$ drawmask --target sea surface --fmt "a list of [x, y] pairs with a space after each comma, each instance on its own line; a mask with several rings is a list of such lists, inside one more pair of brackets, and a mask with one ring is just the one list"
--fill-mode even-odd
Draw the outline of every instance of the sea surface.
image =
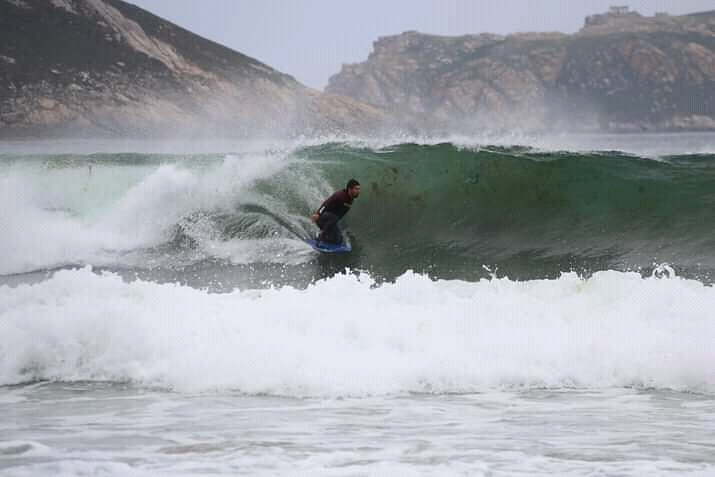
[[[0, 476], [288, 475], [293, 476], [715, 476], [715, 133], [367, 139], [333, 137], [286, 142], [192, 141], [4, 141], [0, 148]], [[343, 224], [354, 251], [344, 255], [318, 255], [303, 240], [317, 232], [308, 217], [322, 200], [354, 176], [363, 188]]]

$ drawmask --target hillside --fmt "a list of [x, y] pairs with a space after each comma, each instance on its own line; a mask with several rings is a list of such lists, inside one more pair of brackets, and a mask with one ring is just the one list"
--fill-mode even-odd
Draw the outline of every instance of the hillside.
[[0, 137], [67, 135], [151, 136], [162, 135], [215, 135], [244, 137], [257, 135], [286, 136], [310, 133], [361, 129], [383, 119], [378, 109], [347, 98], [323, 94], [302, 85], [293, 78], [247, 56], [207, 40], [121, 0], [0, 0]]
[[366, 62], [346, 65], [330, 79], [326, 92], [349, 96], [392, 112], [398, 125], [419, 130], [492, 130], [496, 129], [612, 131], [624, 132], [641, 131], [715, 130], [715, 11], [676, 17], [662, 13], [648, 18], [625, 8], [614, 8], [608, 13], [588, 17], [581, 31], [572, 35], [556, 33], [527, 33], [502, 36], [489, 34], [446, 37], [410, 32], [378, 39]]
[[361, 133], [399, 131], [421, 133], [466, 132], [490, 130], [661, 131], [715, 130], [715, 11], [681, 16], [661, 14], [648, 18], [622, 7], [588, 17], [579, 33], [519, 33], [505, 36], [486, 34], [447, 37], [408, 32], [378, 39], [365, 62], [347, 65], [331, 78], [324, 94], [306, 87], [292, 77], [250, 57], [203, 38], [121, 0], [0, 0], [0, 138], [20, 137], [77, 136], [287, 137], [332, 133]]

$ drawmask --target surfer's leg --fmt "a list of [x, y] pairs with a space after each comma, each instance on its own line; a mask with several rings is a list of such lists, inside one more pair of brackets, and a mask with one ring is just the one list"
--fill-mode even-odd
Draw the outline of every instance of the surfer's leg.
[[328, 242], [338, 244], [342, 243], [342, 235], [336, 221], [328, 228], [324, 231], [325, 240]]
[[338, 216], [329, 212], [324, 212], [320, 217], [317, 223], [321, 229], [321, 233], [318, 240], [333, 243], [342, 243], [342, 235], [337, 224], [339, 219]]

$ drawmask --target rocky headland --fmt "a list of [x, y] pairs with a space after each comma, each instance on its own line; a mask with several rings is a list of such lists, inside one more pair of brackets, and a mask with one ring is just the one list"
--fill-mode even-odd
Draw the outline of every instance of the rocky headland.
[[202, 136], [247, 137], [264, 135], [283, 136], [361, 129], [383, 120], [383, 113], [377, 108], [346, 97], [337, 97], [307, 88], [292, 77], [254, 59], [205, 39], [121, 0], [0, 0], [0, 137], [43, 137], [63, 135], [99, 136]]
[[715, 11], [682, 16], [673, 16], [663, 13], [647, 18], [625, 7], [613, 7], [608, 13], [589, 16], [577, 34], [545, 33], [523, 33], [504, 36], [487, 34], [447, 37], [410, 32], [378, 39], [368, 59], [362, 63], [344, 65], [341, 71], [330, 79], [326, 92], [355, 98], [389, 111], [396, 123], [418, 131], [460, 131], [517, 129], [528, 130], [612, 131], [618, 132], [715, 130]]
[[715, 130], [715, 11], [682, 16], [658, 15], [647, 18], [624, 7], [588, 17], [579, 33], [519, 33], [505, 36], [489, 34], [446, 37], [410, 32], [378, 39], [366, 62], [346, 65], [331, 78], [325, 92], [316, 91], [264, 63], [199, 36], [121, 0], [0, 0], [0, 138], [70, 136], [284, 137], [339, 133], [426, 133], [496, 131], [672, 131]]

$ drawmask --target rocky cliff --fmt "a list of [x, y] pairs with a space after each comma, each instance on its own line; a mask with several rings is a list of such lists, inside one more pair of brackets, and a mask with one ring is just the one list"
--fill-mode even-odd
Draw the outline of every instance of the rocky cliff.
[[330, 79], [326, 91], [364, 101], [389, 111], [396, 126], [423, 130], [463, 130], [527, 129], [635, 131], [652, 130], [715, 130], [715, 11], [678, 17], [661, 14], [648, 18], [625, 8], [613, 8], [609, 13], [588, 17], [581, 31], [572, 35], [553, 33], [532, 33], [503, 36], [485, 34], [456, 37], [442, 37], [410, 32], [378, 39], [366, 62], [342, 66], [342, 70]]
[[0, 0], [0, 137], [60, 135], [196, 135], [249, 136], [266, 134], [284, 136], [359, 129], [383, 120], [379, 109], [348, 98], [319, 93], [300, 84], [291, 77], [249, 57], [202, 38], [121, 0]]

